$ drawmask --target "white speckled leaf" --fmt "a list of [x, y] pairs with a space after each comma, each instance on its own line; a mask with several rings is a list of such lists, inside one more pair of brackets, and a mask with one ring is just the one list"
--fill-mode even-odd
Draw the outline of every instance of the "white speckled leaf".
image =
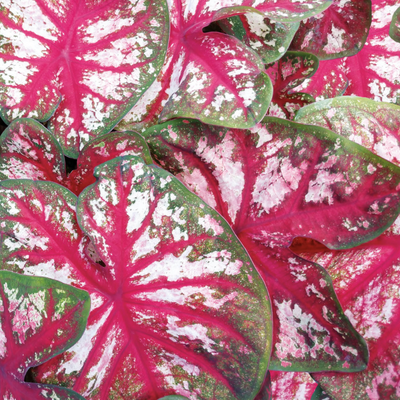
[[268, 77], [263, 73], [264, 67], [262, 61], [253, 50], [232, 37], [216, 32], [204, 33], [203, 31], [211, 22], [231, 16], [258, 11], [276, 21], [291, 23], [324, 10], [331, 4], [330, 0], [285, 1], [231, 0], [198, 0], [187, 2], [180, 0], [172, 0], [169, 5], [170, 9], [171, 32], [166, 60], [160, 74], [149, 90], [125, 117], [117, 128], [121, 130], [143, 130], [159, 122], [160, 114], [162, 120], [178, 117], [189, 117], [217, 125], [247, 128], [255, 125], [265, 114], [273, 92]]
[[400, 106], [389, 103], [378, 102], [368, 99], [350, 96], [352, 97], [340, 97], [319, 102], [303, 108], [296, 115], [296, 121], [307, 124], [322, 126], [363, 146], [383, 158], [400, 166]]
[[92, 137], [110, 131], [119, 120], [137, 101], [157, 76], [163, 63], [168, 40], [168, 14], [166, 2], [162, 0], [148, 2], [117, 0], [100, 5], [93, 1], [66, 0], [60, 7], [48, 1], [26, 0], [22, 3], [9, 0], [3, 0], [0, 9], [0, 102], [2, 118], [7, 121], [20, 117], [32, 117], [44, 122], [54, 114], [49, 125], [68, 156], [76, 158], [78, 150]]
[[321, 61], [317, 73], [309, 80], [295, 90], [310, 93], [317, 101], [325, 98], [337, 96], [342, 94], [359, 96], [385, 102], [400, 103], [400, 71], [398, 67], [400, 60], [400, 43], [395, 42], [389, 35], [389, 29], [393, 14], [398, 7], [398, 0], [372, 0], [372, 21], [367, 40], [363, 48], [354, 56], [325, 61]]
[[[267, 367], [272, 343], [271, 308], [266, 288], [244, 249], [224, 220], [173, 177], [158, 167], [148, 166], [138, 157], [126, 156], [104, 163], [95, 171], [99, 180], [80, 195], [78, 206], [78, 215], [83, 228], [93, 241], [91, 250], [76, 221], [74, 207], [76, 197], [66, 189], [52, 182], [15, 180], [3, 181], [0, 185], [0, 223], [3, 231], [2, 250], [3, 264], [6, 268], [32, 275], [50, 276], [88, 291], [93, 301], [87, 328], [81, 340], [72, 348], [35, 370], [35, 378], [43, 383], [61, 383], [75, 390], [87, 399], [124, 399], [127, 392], [134, 398], [144, 397], [153, 400], [172, 393], [202, 399], [252, 399], [260, 387]], [[88, 257], [94, 249], [100, 257], [96, 263]]]
[[332, 5], [322, 13], [309, 18], [300, 23], [300, 27], [293, 39], [290, 48], [292, 50], [302, 51], [314, 54], [321, 60], [352, 56], [360, 51], [366, 41], [371, 22], [371, 0], [334, 0]]
[[83, 397], [72, 391], [64, 388], [23, 382], [29, 368], [37, 366], [69, 348], [77, 342], [84, 332], [90, 308], [90, 298], [86, 292], [47, 278], [31, 277], [20, 275], [7, 271], [0, 271], [0, 397], [4, 399], [16, 400], [35, 399], [83, 400]]
[[324, 129], [292, 123], [274, 118], [265, 118], [263, 122], [250, 131], [219, 128], [205, 125], [192, 121], [178, 120], [152, 128], [144, 133], [155, 158], [226, 218], [246, 248], [262, 274], [270, 291], [274, 307], [274, 337], [275, 347], [271, 362], [272, 368], [283, 370], [318, 370], [333, 368], [344, 371], [364, 368], [367, 357], [365, 344], [344, 315], [334, 293], [329, 276], [321, 267], [297, 258], [287, 248], [296, 236], [316, 237], [333, 247], [350, 247], [377, 236], [394, 220], [399, 211], [399, 170], [361, 147]]
[[268, 64], [277, 60], [283, 56], [288, 48], [299, 26], [299, 23], [289, 23], [275, 22], [259, 13], [251, 12], [242, 15], [232, 17], [218, 21], [218, 26], [226, 33], [236, 37], [259, 54], [265, 64]]
[[400, 7], [394, 12], [390, 26], [390, 30], [389, 33], [391, 38], [397, 42], [400, 42]]
[[311, 377], [308, 373], [302, 372], [285, 372], [271, 371], [272, 391], [273, 399], [286, 400], [311, 400], [312, 397], [318, 385]]

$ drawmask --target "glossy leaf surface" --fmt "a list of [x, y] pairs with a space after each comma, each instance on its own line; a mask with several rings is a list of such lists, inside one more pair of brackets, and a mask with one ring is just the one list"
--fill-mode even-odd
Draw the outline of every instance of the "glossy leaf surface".
[[50, 2], [31, 0], [18, 4], [10, 0], [2, 1], [0, 9], [0, 33], [2, 37], [0, 55], [0, 71], [2, 75], [0, 86], [0, 101], [2, 118], [8, 122], [18, 117], [32, 117], [45, 122], [55, 113], [49, 125], [68, 156], [76, 157], [79, 149], [93, 137], [110, 131], [119, 120], [137, 101], [157, 76], [164, 60], [168, 39], [168, 9], [165, 1], [139, 2], [114, 1], [105, 3], [100, 7], [96, 2], [68, 0], [57, 7]]
[[371, 22], [371, 0], [334, 0], [331, 6], [322, 13], [309, 18], [300, 23], [300, 27], [293, 39], [290, 48], [292, 50], [302, 51], [314, 54], [321, 60], [352, 56], [360, 51], [366, 41]]
[[400, 55], [400, 44], [389, 37], [389, 29], [393, 14], [398, 7], [397, 0], [372, 0], [372, 21], [367, 40], [362, 50], [352, 57], [326, 61], [321, 61], [317, 73], [295, 91], [303, 91], [310, 94], [318, 100], [343, 94], [343, 88], [345, 95], [355, 95], [380, 101], [397, 103], [400, 95], [400, 74], [398, 66]]
[[268, 1], [260, 2], [252, 0], [227, 0], [221, 3], [213, 0], [199, 0], [187, 3], [180, 0], [175, 0], [170, 3], [171, 32], [166, 61], [160, 74], [149, 90], [118, 126], [120, 130], [143, 130], [161, 120], [178, 117], [195, 118], [207, 123], [238, 128], [246, 128], [254, 126], [266, 113], [272, 94], [271, 84], [264, 72], [263, 62], [256, 53], [237, 39], [217, 32], [202, 32], [211, 22], [225, 19], [231, 16], [258, 11], [276, 21], [291, 23], [326, 9], [332, 2], [324, 0], [290, 1], [280, 2]]
[[141, 156], [148, 163], [152, 163], [149, 150], [144, 140], [140, 135], [133, 132], [114, 132], [100, 136], [93, 140], [80, 151], [77, 162], [77, 168], [66, 176], [64, 156], [62, 149], [52, 134], [39, 123], [32, 119], [17, 119], [10, 124], [0, 138], [0, 179], [28, 179], [58, 182], [78, 195], [86, 186], [96, 182], [93, 175], [95, 167], [118, 156], [131, 155]]
[[266, 71], [273, 83], [274, 91], [273, 97], [267, 115], [290, 119], [294, 118], [295, 112], [302, 107], [315, 101], [310, 95], [303, 93], [292, 93], [292, 89], [302, 84], [304, 80], [312, 76], [318, 70], [319, 61], [317, 57], [311, 54], [300, 52], [293, 52], [289, 51], [273, 65], [269, 66]]
[[395, 12], [393, 15], [392, 21], [390, 25], [390, 29], [389, 33], [391, 38], [397, 42], [400, 42], [400, 6]]
[[2, 399], [22, 400], [27, 399], [83, 399], [82, 397], [68, 389], [24, 382], [24, 378], [28, 369], [44, 362], [74, 345], [83, 334], [90, 308], [90, 298], [86, 292], [47, 278], [22, 276], [8, 271], [0, 271], [0, 395]]
[[236, 37], [259, 54], [265, 64], [274, 62], [283, 56], [288, 48], [299, 26], [299, 23], [291, 23], [275, 22], [261, 14], [253, 12], [250, 12], [245, 14], [218, 21], [218, 26], [226, 33]]
[[[138, 157], [126, 156], [101, 165], [95, 172], [99, 180], [80, 195], [77, 211], [84, 232], [93, 240], [91, 249], [76, 222], [74, 208], [76, 197], [66, 189], [52, 182], [4, 181], [1, 185], [1, 210], [6, 238], [3, 242], [2, 256], [4, 265], [17, 267], [21, 272], [56, 277], [63, 281], [85, 289], [90, 293], [93, 304], [85, 333], [80, 341], [68, 351], [40, 367], [35, 374], [36, 378], [47, 383], [63, 382], [88, 399], [126, 398], [126, 393], [133, 397], [154, 399], [171, 394], [212, 399], [252, 399], [261, 385], [268, 363], [272, 341], [270, 305], [266, 289], [245, 251], [224, 220], [174, 178], [158, 167], [145, 165]], [[98, 264], [91, 260], [93, 249], [100, 258]]]
[[318, 385], [311, 377], [308, 373], [302, 372], [285, 372], [271, 371], [272, 389], [272, 398], [282, 400], [311, 400], [312, 397]]
[[[376, 236], [388, 225], [398, 214], [398, 195], [394, 179], [399, 179], [397, 168], [387, 162], [384, 168], [388, 168], [386, 175], [378, 172], [378, 162], [382, 165], [382, 161], [364, 149], [324, 129], [296, 124], [273, 118], [267, 118], [252, 131], [222, 129], [184, 120], [161, 125], [144, 133], [155, 158], [226, 218], [248, 251], [264, 278], [270, 292], [274, 306], [274, 338], [275, 346], [271, 363], [273, 369], [290, 370], [296, 368], [318, 369], [333, 368], [345, 370], [349, 368], [362, 369], [366, 360], [366, 351], [362, 341], [343, 316], [327, 274], [321, 267], [297, 258], [287, 248], [296, 236], [306, 236], [318, 238], [333, 247], [346, 248]], [[341, 348], [350, 342], [358, 350], [352, 353]], [[381, 212], [382, 206], [392, 216], [384, 222]], [[375, 165], [377, 175], [368, 172], [368, 165]], [[394, 207], [384, 207], [392, 199]], [[381, 191], [387, 185], [389, 192]], [[343, 341], [344, 331], [347, 338]], [[334, 327], [340, 330], [340, 336]]]
[[303, 108], [296, 114], [296, 121], [303, 123], [321, 126], [329, 129], [340, 135], [345, 137], [359, 144], [396, 165], [400, 165], [400, 107], [394, 104], [378, 102], [368, 99], [361, 98], [353, 97], [341, 97], [318, 102]]

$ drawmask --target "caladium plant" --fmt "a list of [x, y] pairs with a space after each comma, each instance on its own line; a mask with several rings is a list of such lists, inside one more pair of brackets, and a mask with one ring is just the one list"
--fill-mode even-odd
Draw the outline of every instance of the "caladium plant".
[[[0, 272], [0, 282], [24, 286], [28, 279], [48, 288], [47, 276], [67, 284], [65, 291], [87, 290], [92, 306], [82, 338], [69, 349], [59, 341], [55, 357], [42, 364], [27, 364], [17, 374], [11, 360], [7, 365], [15, 400], [24, 399], [17, 386], [39, 398], [175, 400], [356, 399], [397, 399], [399, 394], [396, 324], [398, 320], [397, 250], [400, 176], [399, 171], [399, 107], [362, 98], [341, 98], [305, 106], [315, 100], [347, 93], [396, 102], [400, 84], [395, 69], [389, 69], [398, 62], [398, 3], [389, 0], [329, 1], [182, 0], [81, 2], [68, 0], [61, 4], [32, 0], [20, 3], [7, 0], [0, 5], [0, 114], [9, 126], [0, 139], [0, 222], [2, 269], [19, 273]], [[83, 331], [82, 319], [79, 328], [70, 321], [71, 345]], [[109, 132], [131, 108], [119, 128], [143, 132]], [[75, 170], [67, 172], [65, 156], [77, 158]], [[28, 375], [38, 383], [22, 383], [27, 368], [37, 366]], [[267, 113], [302, 122], [294, 123], [274, 118], [261, 119]], [[179, 178], [185, 187], [164, 169]]]

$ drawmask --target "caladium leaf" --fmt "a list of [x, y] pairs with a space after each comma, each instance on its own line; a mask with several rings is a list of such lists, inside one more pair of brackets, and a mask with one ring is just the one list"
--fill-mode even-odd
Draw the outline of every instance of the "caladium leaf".
[[303, 2], [291, 1], [284, 2], [247, 0], [227, 0], [222, 3], [211, 0], [199, 0], [188, 3], [181, 0], [173, 0], [170, 5], [171, 23], [171, 33], [166, 60], [160, 74], [149, 90], [126, 116], [117, 129], [142, 130], [157, 123], [168, 118], [185, 117], [197, 118], [204, 122], [225, 126], [246, 128], [253, 126], [262, 119], [268, 107], [272, 93], [270, 81], [264, 73], [263, 61], [247, 46], [230, 36], [215, 32], [202, 32], [211, 22], [225, 19], [231, 16], [259, 11], [273, 20], [288, 23], [295, 22], [326, 9], [332, 3], [328, 0], [308, 0]]
[[300, 23], [300, 27], [295, 36], [289, 49], [308, 52], [315, 55], [321, 60], [326, 60], [335, 58], [352, 56], [360, 51], [366, 41], [371, 22], [371, 0], [334, 0], [331, 6], [322, 13], [309, 18]]
[[332, 398], [326, 394], [326, 392], [322, 389], [320, 385], [318, 385], [311, 399], [312, 400], [332, 400]]
[[177, 395], [172, 395], [168, 396], [165, 396], [159, 399], [160, 400], [189, 400], [188, 398], [183, 396]]
[[84, 332], [90, 308], [90, 299], [88, 293], [65, 284], [46, 278], [22, 276], [8, 271], [0, 271], [0, 395], [2, 399], [12, 399], [16, 400], [31, 399], [63, 399], [83, 400], [83, 397], [68, 389], [53, 386], [28, 383], [24, 382], [25, 375], [29, 368], [39, 365], [74, 345]]
[[152, 163], [149, 150], [144, 140], [139, 134], [132, 132], [114, 132], [100, 136], [88, 143], [79, 153], [76, 169], [66, 176], [65, 159], [62, 149], [52, 134], [39, 123], [32, 119], [17, 119], [11, 123], [0, 138], [0, 179], [27, 179], [53, 181], [61, 184], [78, 194], [87, 186], [95, 182], [93, 174], [95, 167], [118, 156], [131, 155], [141, 156], [148, 163]]
[[293, 52], [289, 51], [280, 59], [266, 70], [273, 83], [274, 91], [273, 97], [269, 108], [267, 114], [271, 116], [293, 119], [296, 111], [307, 104], [314, 102], [313, 96], [303, 93], [292, 93], [292, 89], [300, 85], [308, 78], [312, 76], [318, 70], [319, 61], [317, 57], [311, 54], [300, 52]]
[[36, 379], [48, 383], [62, 382], [88, 399], [111, 398], [147, 398], [154, 400], [166, 395], [175, 394], [197, 398], [218, 399], [253, 399], [260, 387], [267, 367], [272, 343], [271, 312], [267, 291], [245, 250], [222, 218], [169, 174], [158, 167], [148, 166], [138, 157], [126, 156], [105, 163], [96, 169], [97, 182], [79, 196], [77, 215], [85, 234], [89, 235], [101, 262], [95, 264], [88, 256], [88, 237], [83, 235], [75, 219], [74, 206], [76, 198], [70, 191], [52, 182], [11, 180], [0, 183], [0, 206], [3, 232], [8, 236], [3, 242], [3, 264], [8, 268], [15, 266], [25, 273], [52, 276], [90, 292], [93, 304], [85, 333], [75, 346], [36, 370]]
[[218, 21], [218, 26], [226, 33], [236, 37], [259, 54], [265, 64], [268, 64], [276, 61], [284, 55], [290, 44], [299, 26], [298, 22], [291, 23], [275, 22], [261, 14], [253, 12], [250, 12], [245, 14], [228, 18], [223, 20]]
[[270, 371], [268, 371], [263, 383], [262, 387], [260, 391], [257, 395], [254, 400], [271, 400], [273, 399], [272, 395], [271, 384], [271, 375]]
[[285, 372], [271, 371], [272, 389], [272, 398], [282, 400], [311, 400], [312, 397], [318, 385], [311, 377], [308, 373], [300, 372]]
[[324, 266], [332, 276], [336, 291], [346, 314], [367, 341], [370, 354], [370, 360], [366, 371], [350, 374], [338, 374], [327, 373], [313, 374], [314, 378], [320, 383], [321, 387], [332, 400], [348, 400], [357, 398], [370, 399], [384, 399], [393, 400], [399, 398], [400, 394], [399, 378], [400, 370], [399, 364], [400, 356], [399, 348], [400, 336], [398, 328], [400, 316], [400, 281], [398, 272], [400, 256], [400, 219], [398, 218], [390, 229], [374, 240], [358, 247], [345, 251], [322, 251], [318, 249], [314, 253], [309, 246], [302, 255]]
[[344, 94], [369, 98], [379, 101], [399, 103], [400, 93], [400, 73], [398, 67], [400, 52], [400, 44], [392, 40], [389, 36], [389, 29], [392, 16], [398, 5], [396, 0], [372, 0], [372, 22], [367, 40], [361, 51], [351, 57], [327, 61], [321, 61], [318, 71], [311, 79], [304, 82], [296, 91], [304, 91], [314, 96], [316, 100], [339, 95], [347, 85]]
[[[248, 251], [267, 283], [274, 305], [274, 338], [275, 346], [271, 362], [272, 368], [285, 370], [333, 368], [343, 370], [347, 368], [362, 369], [365, 365], [367, 354], [362, 340], [344, 317], [331, 285], [330, 278], [323, 268], [296, 257], [287, 247], [296, 236], [315, 237], [333, 247], [350, 247], [377, 235], [394, 220], [398, 212], [398, 188], [399, 170], [361, 147], [322, 128], [302, 125], [274, 118], [265, 118], [263, 122], [251, 131], [212, 127], [194, 121], [178, 120], [152, 128], [144, 133], [155, 158], [226, 218]], [[394, 201], [393, 207], [384, 207], [385, 202]], [[388, 168], [386, 178], [381, 168]], [[387, 211], [391, 215], [387, 220], [384, 215]], [[374, 166], [375, 172], [370, 171], [369, 165]], [[353, 349], [347, 347], [351, 340]], [[388, 192], [382, 190], [386, 185]]]
[[303, 108], [296, 114], [296, 121], [308, 124], [316, 125], [324, 127], [361, 145], [383, 158], [400, 166], [400, 107], [394, 104], [378, 102], [368, 99], [351, 96], [325, 100]]
[[108, 132], [137, 101], [157, 76], [164, 60], [168, 39], [168, 10], [165, 0], [146, 2], [127, 2], [120, 0], [105, 3], [100, 7], [87, 1], [68, 0], [58, 7], [36, 0], [30, 0], [18, 6], [10, 0], [2, 1], [0, 12], [0, 69], [2, 77], [0, 83], [0, 102], [2, 118], [9, 122], [18, 117], [32, 117], [46, 122], [58, 107], [49, 125], [68, 156], [76, 158], [79, 149], [93, 137]]
[[395, 12], [393, 15], [392, 21], [391, 21], [389, 34], [391, 38], [397, 42], [400, 42], [400, 6]]

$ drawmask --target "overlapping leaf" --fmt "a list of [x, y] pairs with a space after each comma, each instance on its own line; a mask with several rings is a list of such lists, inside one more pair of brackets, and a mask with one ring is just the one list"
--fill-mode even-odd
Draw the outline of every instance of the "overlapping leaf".
[[[168, 173], [155, 166], [147, 167], [139, 157], [128, 156], [107, 162], [96, 170], [97, 183], [86, 189], [79, 197], [77, 213], [83, 231], [93, 240], [91, 249], [76, 222], [74, 208], [76, 197], [62, 186], [50, 182], [11, 180], [2, 182], [0, 193], [2, 229], [6, 236], [2, 248], [3, 265], [23, 273], [51, 276], [87, 290], [93, 300], [87, 328], [81, 340], [68, 351], [47, 363], [36, 372], [36, 378], [51, 383], [60, 382], [74, 389], [88, 399], [158, 398], [171, 394], [210, 399], [252, 399], [260, 388], [267, 367], [272, 343], [269, 299], [264, 285], [242, 246], [224, 220]], [[90, 256], [94, 250], [100, 258], [98, 263], [93, 262]]]
[[310, 400], [318, 385], [310, 376], [308, 373], [300, 372], [285, 372], [271, 371], [272, 391], [273, 399], [286, 400]]
[[264, 73], [263, 63], [256, 53], [240, 41], [230, 36], [216, 32], [203, 33], [203, 29], [212, 22], [240, 14], [253, 13], [257, 10], [273, 20], [286, 23], [295, 22], [326, 9], [332, 2], [325, 0], [289, 1], [285, 2], [245, 0], [226, 0], [221, 3], [210, 0], [200, 0], [186, 3], [181, 0], [175, 0], [170, 3], [171, 25], [171, 33], [167, 55], [162, 72], [146, 94], [127, 115], [119, 126], [120, 130], [133, 129], [141, 130], [157, 123], [161, 115], [161, 120], [177, 117], [197, 118], [204, 122], [224, 126], [246, 128], [253, 126], [262, 119], [268, 107], [272, 93], [270, 81]]
[[22, 400], [27, 399], [41, 399], [84, 400], [81, 396], [71, 390], [59, 387], [29, 383], [24, 382], [25, 375], [29, 368], [37, 366], [69, 348], [77, 342], [84, 332], [90, 307], [90, 298], [86, 292], [47, 278], [38, 278], [23, 276], [7, 271], [0, 271], [0, 395], [2, 399]]
[[148, 130], [145, 135], [155, 158], [226, 218], [248, 251], [266, 282], [274, 304], [274, 348], [271, 368], [285, 370], [306, 368], [310, 371], [324, 369], [355, 370], [365, 368], [366, 350], [362, 340], [344, 317], [331, 285], [330, 278], [323, 268], [296, 257], [287, 247], [296, 236], [316, 237], [332, 247], [343, 248], [350, 247], [376, 236], [395, 219], [399, 209], [398, 189], [399, 172], [396, 167], [379, 159], [364, 149], [324, 129], [296, 124], [273, 118], [267, 118], [252, 131], [226, 129], [208, 126], [192, 121], [178, 120]]
[[329, 129], [340, 135], [345, 137], [365, 147], [381, 157], [382, 157], [400, 166], [400, 106], [393, 104], [373, 101], [369, 99], [354, 97], [341, 97], [333, 99], [325, 100], [305, 107], [298, 112], [296, 116], [296, 121], [303, 123], [321, 126]]
[[390, 29], [389, 33], [391, 38], [397, 42], [400, 42], [400, 6], [395, 12], [393, 15], [393, 17], [390, 25]]
[[236, 37], [259, 54], [265, 64], [275, 62], [283, 56], [288, 48], [299, 26], [299, 22], [291, 23], [275, 22], [261, 14], [253, 12], [250, 12], [245, 14], [228, 18], [217, 22], [218, 26], [226, 33]]
[[300, 52], [293, 52], [289, 51], [280, 59], [274, 64], [269, 67], [266, 71], [273, 83], [274, 91], [273, 97], [269, 108], [267, 114], [273, 116], [284, 118], [293, 119], [296, 111], [307, 104], [314, 102], [313, 97], [305, 93], [292, 93], [292, 89], [300, 85], [306, 79], [312, 76], [317, 71], [319, 63], [318, 58], [311, 54]]
[[50, 127], [68, 156], [76, 157], [80, 148], [93, 137], [108, 132], [135, 103], [151, 84], [162, 67], [168, 42], [168, 10], [165, 0], [146, 2], [129, 2], [118, 0], [99, 5], [88, 1], [67, 0], [60, 5], [33, 0], [17, 3], [7, 0], [0, 5], [0, 102], [2, 118], [8, 122], [18, 117], [32, 117], [45, 122], [55, 113], [50, 122]]
[[366, 43], [360, 52], [351, 57], [325, 61], [321, 61], [317, 73], [295, 91], [304, 91], [312, 95], [318, 100], [343, 94], [360, 96], [380, 101], [398, 103], [400, 94], [400, 71], [398, 67], [400, 56], [400, 44], [389, 37], [389, 29], [393, 14], [398, 7], [397, 0], [372, 0], [372, 22]]
[[325, 60], [351, 56], [358, 53], [361, 49], [366, 41], [371, 22], [371, 0], [334, 0], [332, 6], [322, 13], [309, 18], [300, 23], [300, 27], [295, 36], [290, 46], [291, 50], [303, 51], [314, 54], [321, 60]]
[[138, 134], [131, 132], [120, 133], [116, 132], [100, 136], [93, 140], [80, 151], [77, 162], [77, 168], [67, 176], [63, 151], [53, 135], [39, 123], [32, 119], [17, 119], [10, 124], [0, 138], [0, 179], [27, 179], [51, 181], [59, 183], [78, 194], [86, 187], [96, 181], [93, 175], [95, 167], [118, 156], [131, 155], [141, 156], [148, 163], [152, 162], [149, 150], [143, 138]]

